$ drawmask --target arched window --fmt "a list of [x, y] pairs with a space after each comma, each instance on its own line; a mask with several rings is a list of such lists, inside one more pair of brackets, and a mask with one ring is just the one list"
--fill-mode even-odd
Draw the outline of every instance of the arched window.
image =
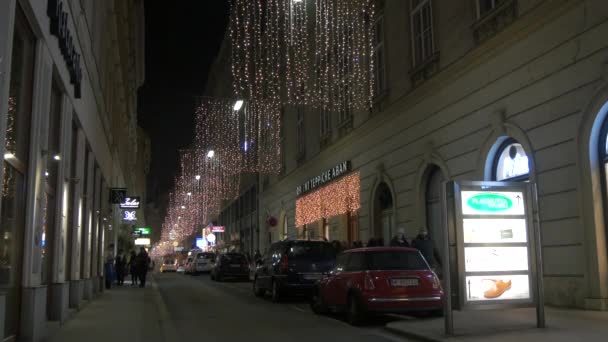
[[385, 182], [381, 182], [377, 187], [374, 196], [374, 217], [373, 238], [383, 238], [387, 242], [389, 241], [393, 232], [393, 196], [389, 187]]
[[528, 156], [522, 145], [514, 139], [510, 138], [503, 141], [496, 152], [492, 172], [492, 180], [499, 181], [525, 181], [529, 180], [530, 169]]

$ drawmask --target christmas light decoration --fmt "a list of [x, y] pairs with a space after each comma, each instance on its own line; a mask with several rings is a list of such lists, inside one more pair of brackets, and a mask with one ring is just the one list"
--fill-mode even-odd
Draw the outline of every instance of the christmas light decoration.
[[373, 37], [374, 0], [231, 0], [229, 32], [231, 43], [231, 55], [234, 92], [237, 97], [252, 100], [276, 102], [295, 105], [310, 105], [327, 110], [346, 112], [371, 108], [374, 88]]
[[296, 202], [296, 226], [298, 227], [315, 222], [323, 218], [327, 219], [336, 216], [359, 210], [360, 206], [360, 176], [359, 172], [354, 172], [322, 188], [297, 199]]

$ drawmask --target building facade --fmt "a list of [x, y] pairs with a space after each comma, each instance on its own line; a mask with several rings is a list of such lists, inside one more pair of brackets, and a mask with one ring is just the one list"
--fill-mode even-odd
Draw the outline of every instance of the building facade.
[[[479, 0], [446, 1], [442, 0], [385, 1], [377, 1], [375, 25], [376, 96], [373, 111], [352, 113], [325, 113], [306, 108], [285, 108], [283, 125], [284, 173], [268, 178], [261, 187], [259, 211], [277, 218], [278, 224], [272, 227], [267, 224], [266, 214], [259, 217], [262, 250], [271, 242], [285, 238], [324, 238], [349, 242], [374, 238], [388, 240], [403, 226], [409, 239], [423, 230], [427, 230], [438, 247], [443, 241], [441, 222], [440, 187], [444, 180], [502, 180], [535, 182], [538, 188], [546, 303], [550, 305], [608, 310], [608, 249], [606, 237], [606, 146], [608, 100], [608, 10], [605, 1]], [[319, 208], [339, 215], [319, 214]]]
[[3, 180], [2, 204], [0, 210], [0, 328], [5, 340], [40, 341], [66, 320], [70, 309], [78, 309], [103, 289], [103, 259], [116, 248], [118, 236], [124, 228], [117, 206], [109, 204], [109, 189], [115, 187], [127, 188], [144, 196], [145, 162], [138, 161], [137, 146], [145, 146], [145, 142], [138, 138], [136, 94], [144, 79], [144, 48], [143, 1], [43, 0], [8, 0], [0, 2], [0, 140], [5, 141], [0, 146], [4, 160], [0, 175]]

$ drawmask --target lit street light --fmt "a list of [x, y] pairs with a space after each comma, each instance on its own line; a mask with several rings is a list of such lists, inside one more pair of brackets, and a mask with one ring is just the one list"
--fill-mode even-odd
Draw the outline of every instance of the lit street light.
[[239, 111], [242, 107], [244, 103], [244, 101], [242, 100], [237, 100], [234, 105], [234, 111]]
[[207, 155], [208, 158], [213, 158], [214, 156], [214, 150], [210, 150]]

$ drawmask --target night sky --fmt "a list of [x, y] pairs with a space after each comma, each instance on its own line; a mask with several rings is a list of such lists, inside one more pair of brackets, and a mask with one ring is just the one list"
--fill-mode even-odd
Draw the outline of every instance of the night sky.
[[219, 49], [227, 25], [228, 7], [228, 0], [202, 0], [191, 1], [185, 0], [168, 2], [160, 0], [145, 0], [146, 28], [146, 82], [139, 92], [138, 118], [140, 124], [150, 135], [152, 142], [152, 156], [151, 173], [148, 179], [148, 201], [156, 201], [160, 207], [164, 207], [167, 193], [173, 187], [173, 180], [178, 170], [178, 149], [189, 146], [193, 141], [194, 109], [194, 96], [203, 94], [209, 69]]

